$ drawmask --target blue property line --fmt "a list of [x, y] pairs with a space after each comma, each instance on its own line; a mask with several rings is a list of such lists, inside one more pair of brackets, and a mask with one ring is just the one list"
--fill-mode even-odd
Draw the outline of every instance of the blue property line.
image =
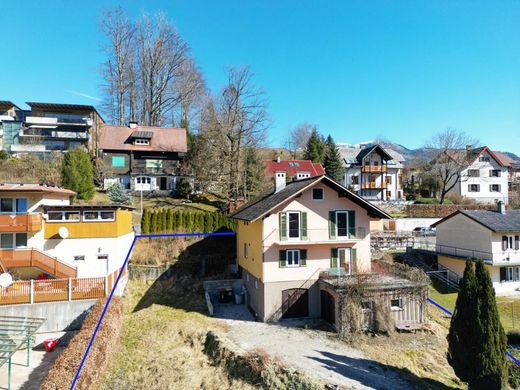
[[73, 381], [69, 390], [73, 390], [79, 377], [82, 368], [86, 360], [98, 331], [106, 312], [114, 293], [123, 272], [127, 264], [134, 246], [137, 239], [142, 238], [172, 237], [183, 237], [206, 236], [228, 236], [235, 235], [235, 232], [217, 232], [213, 233], [183, 233], [161, 234], [157, 234], [135, 235], [124, 262], [120, 270], [116, 280], [99, 319], [84, 355], [76, 373]]
[[[442, 306], [436, 302], [429, 298], [427, 298], [427, 301], [435, 306], [447, 314], [451, 316], [454, 314]], [[519, 360], [513, 356], [510, 352], [506, 351], [506, 356], [508, 357], [514, 362], [518, 365], [520, 366], [520, 360]]]

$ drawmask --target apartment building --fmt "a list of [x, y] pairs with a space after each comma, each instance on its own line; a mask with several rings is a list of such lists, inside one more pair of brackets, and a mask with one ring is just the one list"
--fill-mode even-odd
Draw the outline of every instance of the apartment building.
[[0, 150], [6, 153], [10, 153], [11, 147], [12, 144], [18, 142], [19, 133], [22, 127], [24, 115], [24, 111], [22, 110], [11, 101], [0, 101]]
[[98, 157], [102, 160], [105, 173], [104, 185], [105, 189], [115, 182], [121, 183], [125, 189], [136, 191], [175, 191], [177, 180], [181, 177], [180, 164], [187, 152], [187, 145], [186, 130], [181, 128], [164, 128], [144, 126], [139, 126], [136, 122], [132, 122], [127, 126], [103, 125], [99, 148]]
[[342, 184], [364, 198], [371, 201], [393, 201], [403, 199], [403, 192], [401, 186], [401, 173], [405, 159], [397, 152], [391, 149], [385, 148], [377, 144], [373, 144], [356, 147], [337, 148], [342, 158], [343, 166], [345, 170], [343, 182]]

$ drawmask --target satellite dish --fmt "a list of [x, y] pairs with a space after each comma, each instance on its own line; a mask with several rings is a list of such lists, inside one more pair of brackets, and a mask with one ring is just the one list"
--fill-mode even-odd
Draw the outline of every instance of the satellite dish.
[[12, 276], [8, 273], [4, 273], [0, 274], [0, 287], [2, 287], [6, 288], [10, 286], [12, 284], [13, 280]]
[[69, 232], [67, 228], [63, 226], [59, 228], [58, 233], [61, 238], [64, 239], [68, 238], [69, 234]]

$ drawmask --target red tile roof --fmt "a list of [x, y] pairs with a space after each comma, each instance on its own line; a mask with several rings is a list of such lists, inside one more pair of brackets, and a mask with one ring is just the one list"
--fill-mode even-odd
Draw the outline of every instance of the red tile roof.
[[71, 196], [76, 195], [76, 192], [65, 188], [49, 186], [36, 184], [0, 184], [0, 192], [21, 192], [44, 193], [53, 193], [66, 195]]
[[495, 156], [503, 166], [509, 167], [513, 165], [513, 164], [517, 164], [519, 161], [514, 160], [514, 159], [507, 155], [503, 153], [499, 152], [494, 152]]
[[[100, 149], [105, 150], [122, 150], [145, 151], [176, 152], [183, 153], [187, 153], [187, 141], [186, 130], [182, 128], [165, 128], [157, 127], [139, 126], [132, 128], [128, 126], [103, 125], [100, 140]], [[153, 133], [152, 137], [150, 141], [150, 145], [135, 145], [132, 143], [131, 136], [133, 132], [144, 131]]]
[[290, 177], [296, 176], [297, 172], [307, 172], [312, 176], [310, 177], [320, 176], [325, 174], [325, 170], [322, 165], [318, 163], [314, 163], [309, 160], [281, 160], [278, 164], [277, 160], [265, 160], [266, 170], [268, 175], [272, 176], [275, 172], [282, 171], [286, 172], [287, 176]]

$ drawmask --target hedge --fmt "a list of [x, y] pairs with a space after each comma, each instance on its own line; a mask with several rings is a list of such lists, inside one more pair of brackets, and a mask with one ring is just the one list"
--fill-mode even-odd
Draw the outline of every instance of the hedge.
[[208, 233], [223, 229], [235, 231], [237, 226], [235, 221], [219, 211], [212, 212], [206, 211], [197, 211], [175, 210], [172, 208], [144, 208], [143, 215], [141, 221], [141, 230], [142, 234], [168, 233], [181, 232], [189, 233], [200, 232], [204, 232]]

